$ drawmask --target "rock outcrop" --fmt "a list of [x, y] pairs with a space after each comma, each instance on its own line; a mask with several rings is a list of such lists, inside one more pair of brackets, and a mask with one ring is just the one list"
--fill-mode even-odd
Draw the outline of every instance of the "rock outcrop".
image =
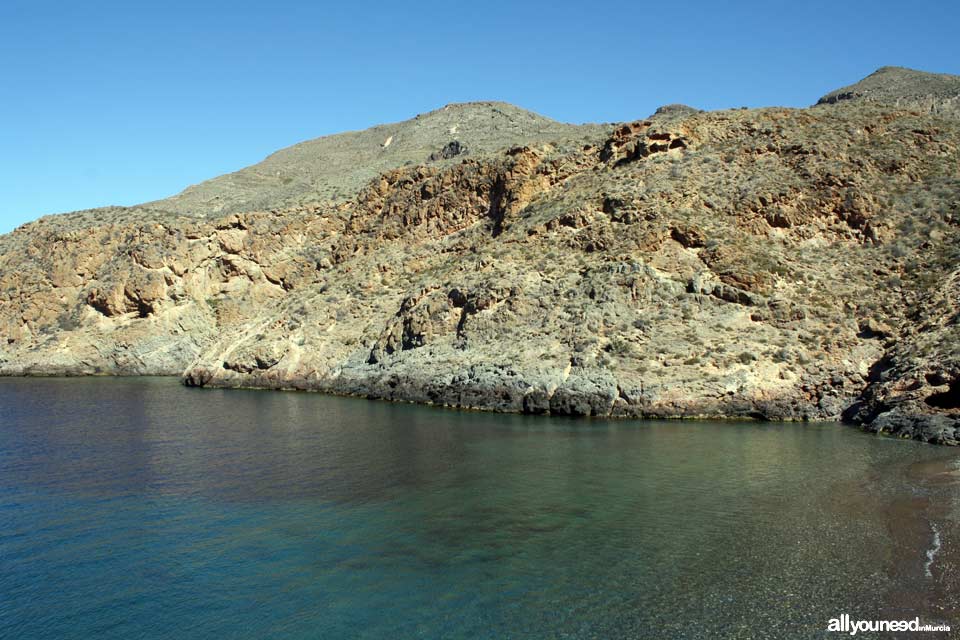
[[[488, 410], [592, 416], [711, 417], [811, 420], [847, 418], [872, 430], [953, 445], [960, 439], [960, 231], [960, 122], [940, 111], [878, 101], [840, 100], [806, 109], [769, 109], [702, 112], [680, 106], [643, 120], [609, 127], [561, 125], [495, 102], [453, 107], [350, 139], [359, 162], [393, 148], [404, 153], [379, 160], [371, 177], [358, 187], [359, 168], [338, 185], [350, 198], [330, 198], [306, 188], [291, 199], [251, 183], [235, 191], [233, 178], [216, 180], [170, 201], [42, 218], [0, 239], [0, 373], [8, 375], [77, 374], [181, 374], [188, 385], [302, 389]], [[455, 121], [491, 121], [491, 130], [469, 137]], [[248, 189], [274, 204], [240, 212]]]

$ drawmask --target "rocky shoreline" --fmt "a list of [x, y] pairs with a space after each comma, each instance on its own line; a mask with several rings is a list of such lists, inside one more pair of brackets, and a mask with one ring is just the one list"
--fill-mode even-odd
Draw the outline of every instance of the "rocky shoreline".
[[604, 387], [589, 381], [570, 384], [550, 391], [526, 386], [521, 381], [484, 387], [476, 384], [442, 382], [434, 379], [400, 379], [392, 375], [368, 379], [346, 376], [332, 380], [286, 379], [258, 379], [229, 384], [216, 380], [211, 373], [203, 370], [191, 370], [185, 374], [169, 372], [93, 373], [86, 371], [47, 370], [16, 373], [2, 372], [3, 377], [112, 377], [137, 376], [178, 378], [186, 387], [308, 392], [385, 401], [419, 404], [457, 410], [608, 419], [651, 419], [730, 421], [753, 420], [775, 422], [841, 422], [871, 433], [904, 439], [918, 440], [933, 444], [957, 446], [960, 442], [960, 428], [955, 421], [936, 416], [884, 414], [870, 421], [854, 413], [862, 404], [855, 396], [833, 397], [833, 402], [846, 402], [850, 408], [840, 416], [820, 405], [806, 406], [796, 398], [762, 400], [733, 396], [722, 398], [690, 401], [650, 402], [649, 396], [631, 397], [618, 387]]

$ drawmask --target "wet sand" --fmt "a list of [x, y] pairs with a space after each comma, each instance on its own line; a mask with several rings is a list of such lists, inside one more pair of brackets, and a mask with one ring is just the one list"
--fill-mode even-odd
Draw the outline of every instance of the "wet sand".
[[886, 506], [884, 518], [893, 547], [888, 572], [893, 586], [883, 596], [882, 618], [897, 619], [912, 619], [919, 616], [921, 623], [950, 625], [954, 634], [960, 633], [960, 454], [946, 450], [943, 459], [913, 463], [905, 467], [899, 477], [887, 480], [902, 482], [895, 497]]

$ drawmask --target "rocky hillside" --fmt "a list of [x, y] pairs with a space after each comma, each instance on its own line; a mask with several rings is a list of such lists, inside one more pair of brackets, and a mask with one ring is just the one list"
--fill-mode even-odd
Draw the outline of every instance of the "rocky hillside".
[[[171, 199], [132, 209], [108, 209], [44, 218], [0, 239], [0, 374], [179, 374], [190, 385], [307, 389], [490, 410], [601, 416], [738, 417], [809, 420], [844, 418], [878, 431], [953, 445], [960, 439], [960, 119], [917, 102], [905, 106], [898, 96], [924, 96], [929, 74], [897, 70], [897, 82], [884, 89], [871, 75], [872, 99], [826, 99], [812, 108], [704, 112], [675, 105], [644, 119], [610, 127], [562, 125], [499, 103], [455, 105], [403, 123], [297, 145], [252, 168], [192, 188]], [[295, 176], [288, 186], [273, 181], [271, 161]]]

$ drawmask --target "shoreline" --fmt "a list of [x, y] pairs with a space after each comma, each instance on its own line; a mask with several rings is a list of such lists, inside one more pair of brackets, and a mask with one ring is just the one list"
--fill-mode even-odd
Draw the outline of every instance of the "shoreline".
[[950, 625], [955, 630], [960, 624], [960, 545], [955, 534], [960, 513], [960, 458], [953, 457], [931, 462], [914, 462], [902, 470], [903, 483], [894, 499], [886, 504], [884, 515], [894, 550], [887, 573], [894, 585], [883, 594], [881, 614], [891, 619], [901, 619], [906, 611], [920, 617], [922, 623]]
[[[176, 378], [180, 385], [190, 388], [259, 391], [303, 392], [339, 397], [432, 407], [448, 410], [483, 413], [561, 417], [579, 420], [659, 420], [685, 422], [709, 421], [718, 422], [761, 422], [794, 424], [836, 423], [859, 431], [892, 440], [912, 440], [940, 446], [954, 446], [950, 443], [924, 440], [917, 432], [909, 436], [901, 433], [893, 433], [888, 430], [872, 428], [870, 424], [847, 419], [842, 414], [836, 418], [768, 417], [753, 411], [738, 413], [666, 413], [662, 412], [636, 413], [629, 412], [600, 414], [544, 411], [526, 411], [522, 405], [515, 409], [492, 405], [445, 403], [422, 399], [394, 396], [378, 393], [307, 384], [294, 385], [258, 384], [223, 384], [219, 381], [201, 384], [191, 383], [191, 377], [183, 373], [126, 373], [92, 372], [76, 373], [61, 371], [18, 374], [0, 372], [0, 379], [29, 379], [134, 378]], [[734, 398], [732, 402], [751, 403], [749, 399]]]

